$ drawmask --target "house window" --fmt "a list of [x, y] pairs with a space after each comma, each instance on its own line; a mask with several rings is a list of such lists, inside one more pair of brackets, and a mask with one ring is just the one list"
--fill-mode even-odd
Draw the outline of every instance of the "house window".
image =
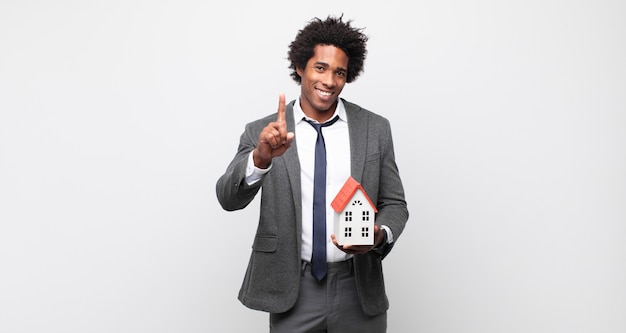
[[345, 221], [347, 222], [351, 222], [352, 220], [352, 211], [346, 211], [345, 214]]
[[350, 227], [346, 227], [344, 230], [344, 237], [352, 237], [352, 228]]
[[369, 237], [369, 227], [362, 227], [362, 232], [361, 236], [364, 237]]
[[357, 199], [358, 200], [354, 200], [352, 203], [353, 206], [362, 206], [362, 202], [361, 201]]
[[366, 222], [370, 220], [370, 211], [366, 210], [367, 211], [363, 211], [362, 217], [362, 221]]

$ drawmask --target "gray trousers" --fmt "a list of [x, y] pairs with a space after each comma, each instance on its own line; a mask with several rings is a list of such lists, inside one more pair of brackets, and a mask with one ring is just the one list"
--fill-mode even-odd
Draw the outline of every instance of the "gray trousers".
[[368, 316], [363, 313], [357, 293], [353, 271], [352, 260], [339, 263], [329, 263], [327, 277], [319, 283], [310, 273], [310, 264], [303, 262], [303, 267], [300, 292], [296, 305], [285, 313], [270, 313], [270, 333], [312, 333], [316, 332], [345, 333], [357, 332], [362, 333], [386, 333], [387, 319], [386, 313], [376, 316]]

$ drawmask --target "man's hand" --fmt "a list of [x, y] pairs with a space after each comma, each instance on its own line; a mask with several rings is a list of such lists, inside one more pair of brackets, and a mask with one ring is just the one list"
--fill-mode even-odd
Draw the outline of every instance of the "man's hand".
[[295, 135], [293, 132], [287, 132], [286, 117], [285, 95], [281, 93], [279, 96], [279, 101], [277, 117], [276, 121], [268, 124], [262, 131], [259, 136], [257, 146], [253, 153], [254, 165], [260, 168], [267, 168], [271, 163], [272, 158], [284, 154], [291, 144]]
[[378, 224], [374, 224], [374, 245], [339, 245], [336, 238], [334, 234], [331, 234], [331, 238], [334, 245], [342, 251], [348, 254], [364, 254], [377, 247], [384, 241], [385, 237], [385, 232]]

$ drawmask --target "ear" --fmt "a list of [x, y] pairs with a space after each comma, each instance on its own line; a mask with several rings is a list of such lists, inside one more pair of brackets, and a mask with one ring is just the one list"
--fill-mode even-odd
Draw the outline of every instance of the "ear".
[[303, 69], [299, 67], [296, 67], [296, 72], [301, 78], [303, 75]]

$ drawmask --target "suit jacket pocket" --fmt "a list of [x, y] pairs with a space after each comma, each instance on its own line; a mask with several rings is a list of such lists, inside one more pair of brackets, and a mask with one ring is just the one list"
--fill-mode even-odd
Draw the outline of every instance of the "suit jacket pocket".
[[261, 252], [274, 252], [277, 250], [278, 238], [277, 236], [267, 235], [256, 235], [252, 246], [253, 250]]

